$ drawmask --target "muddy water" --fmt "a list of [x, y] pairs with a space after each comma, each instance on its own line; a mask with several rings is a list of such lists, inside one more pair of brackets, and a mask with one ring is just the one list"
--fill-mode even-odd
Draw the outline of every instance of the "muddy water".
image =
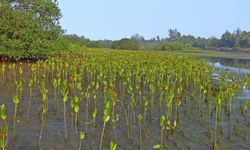
[[[231, 72], [229, 73], [236, 75], [237, 77], [242, 79], [243, 75], [246, 74], [250, 75], [250, 61], [249, 57], [245, 57], [241, 59], [224, 58], [220, 58], [210, 57], [208, 58], [204, 58], [208, 61], [209, 65], [210, 65], [214, 66], [217, 70], [217, 71], [221, 69], [223, 71], [225, 71], [227, 69]], [[250, 100], [250, 90], [241, 90], [240, 94], [239, 92], [238, 94], [238, 98], [241, 99], [246, 99]], [[249, 88], [247, 89], [250, 89], [250, 85]]]
[[[67, 122], [67, 127], [69, 139], [66, 143], [63, 136], [64, 134], [63, 107], [61, 96], [56, 99], [53, 94], [53, 87], [51, 81], [46, 84], [49, 91], [49, 109], [45, 118], [45, 125], [40, 148], [38, 145], [38, 141], [40, 128], [40, 109], [41, 93], [37, 87], [33, 89], [32, 102], [30, 121], [27, 121], [27, 105], [29, 98], [29, 91], [27, 81], [28, 72], [24, 72], [24, 79], [26, 82], [23, 92], [23, 96], [20, 102], [18, 109], [16, 130], [17, 132], [17, 138], [13, 140], [13, 114], [14, 106], [12, 101], [12, 97], [15, 92], [15, 87], [11, 78], [6, 80], [0, 87], [0, 103], [4, 103], [6, 104], [9, 127], [9, 138], [8, 149], [11, 150], [68, 150], [77, 149], [79, 141], [79, 137], [76, 137], [74, 127], [72, 121], [70, 110], [68, 105]], [[212, 130], [213, 129], [215, 117], [214, 111], [212, 111], [212, 119], [209, 123], [207, 116], [206, 114], [200, 122], [198, 110], [188, 94], [185, 98], [188, 102], [183, 102], [180, 109], [180, 129], [178, 133], [179, 141], [179, 147], [176, 146], [174, 134], [170, 139], [165, 139], [168, 149], [173, 150], [177, 149], [186, 150], [211, 150], [213, 143], [213, 133], [211, 139], [208, 135], [208, 123]], [[103, 145], [103, 149], [107, 150], [111, 140], [118, 145], [118, 150], [139, 150], [139, 130], [138, 125], [136, 122], [134, 138], [130, 140], [127, 136], [126, 122], [124, 113], [122, 107], [117, 104], [116, 111], [119, 115], [119, 120], [116, 129], [116, 139], [114, 136], [112, 127], [108, 125], [105, 131]], [[79, 130], [84, 130], [86, 133], [86, 137], [82, 144], [84, 150], [98, 150], [102, 127], [102, 117], [103, 107], [102, 109], [103, 98], [99, 98], [98, 112], [96, 125], [94, 129], [89, 124], [87, 130], [85, 125], [86, 113], [85, 109], [86, 101], [83, 102], [80, 107], [79, 120]], [[225, 150], [245, 150], [250, 149], [250, 140], [244, 140], [244, 118], [238, 113], [233, 115], [232, 120], [235, 120], [237, 114], [239, 117], [239, 132], [232, 131], [232, 140], [227, 139], [227, 126], [226, 113], [223, 122], [222, 120], [223, 133], [221, 136], [221, 143], [219, 144], [219, 148]], [[143, 150], [152, 150], [153, 145], [160, 143], [160, 138], [159, 119], [162, 114], [157, 108], [153, 114], [153, 119], [148, 128], [148, 137], [143, 139]], [[125, 102], [124, 104], [126, 108], [130, 104]], [[93, 105], [90, 102], [90, 112]], [[238, 110], [238, 104], [233, 107]], [[248, 132], [248, 137], [250, 137], [250, 132]], [[158, 98], [156, 93], [155, 99]], [[130, 129], [134, 129], [133, 125]], [[205, 114], [208, 112], [205, 109]]]
[[218, 63], [223, 66], [226, 66], [235, 68], [250, 69], [250, 60], [249, 56], [247, 57], [242, 58], [240, 59], [230, 58], [226, 58], [210, 57], [203, 57], [203, 58], [212, 63]]

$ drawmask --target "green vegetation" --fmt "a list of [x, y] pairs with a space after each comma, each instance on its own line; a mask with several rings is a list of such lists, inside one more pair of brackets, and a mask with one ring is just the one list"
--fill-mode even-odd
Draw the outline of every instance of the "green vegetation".
[[18, 1], [13, 1], [1, 0], [0, 3], [0, 54], [3, 58], [4, 56], [11, 57], [16, 59], [23, 58], [29, 58], [40, 57], [45, 55], [49, 52], [55, 50], [65, 49], [65, 45], [66, 46], [60, 37], [63, 31], [59, 25], [59, 19], [61, 18], [61, 14], [56, 0], [40, 0]]
[[59, 20], [62, 16], [56, 0], [44, 0], [14, 1], [0, 0], [0, 54], [1, 58], [7, 57], [15, 60], [20, 59], [28, 59], [47, 58], [56, 51], [69, 50], [77, 50], [82, 47], [97, 48], [107, 48], [127, 50], [153, 50], [168, 51], [187, 50], [202, 49], [220, 51], [249, 51], [250, 45], [250, 36], [249, 32], [238, 29], [231, 34], [228, 30], [222, 35], [220, 39], [213, 37], [207, 39], [190, 35], [183, 35], [175, 29], [168, 29], [168, 38], [160, 38], [158, 35], [156, 38], [146, 39], [142, 36], [138, 34], [131, 36], [131, 38], [125, 38], [116, 41], [108, 40], [100, 40], [94, 41], [82, 36], [80, 37], [74, 34], [70, 35], [63, 35], [63, 30], [59, 24]]
[[[134, 149], [143, 149], [148, 147], [156, 149], [164, 149], [172, 147], [181, 148], [185, 146], [186, 137], [197, 133], [203, 136], [202, 144], [210, 144], [210, 148], [218, 149], [228, 142], [220, 142], [228, 137], [240, 140], [243, 135], [247, 141], [248, 135], [249, 102], [245, 101], [237, 101], [236, 93], [243, 89], [248, 89], [249, 81], [249, 76], [245, 75], [244, 79], [232, 77], [232, 82], [228, 82], [231, 76], [228, 70], [224, 73], [220, 72], [218, 81], [214, 80], [212, 75], [216, 71], [203, 60], [185, 56], [170, 55], [164, 52], [154, 52], [89, 49], [84, 49], [79, 51], [61, 52], [49, 59], [29, 64], [19, 62], [6, 64], [2, 64], [1, 80], [6, 80], [2, 86], [8, 85], [14, 89], [10, 91], [10, 96], [14, 94], [13, 103], [3, 101], [8, 106], [12, 105], [16, 108], [11, 112], [5, 113], [5, 105], [2, 105], [0, 113], [1, 117], [0, 125], [5, 125], [1, 132], [8, 133], [7, 122], [12, 125], [11, 131], [14, 135], [22, 136], [22, 130], [16, 127], [17, 118], [22, 123], [24, 118], [18, 109], [27, 103], [27, 108], [33, 108], [30, 114], [34, 121], [28, 122], [24, 126], [32, 126], [34, 122], [39, 122], [38, 126], [40, 131], [34, 130], [31, 134], [39, 134], [38, 147], [47, 149], [46, 137], [55, 135], [61, 140], [62, 144], [72, 145], [75, 149], [81, 149], [83, 140], [90, 140], [94, 143], [90, 146], [95, 149], [124, 149], [124, 141]], [[65, 133], [59, 138], [57, 133], [52, 132], [48, 134], [45, 129], [49, 128], [48, 124], [52, 121], [60, 122], [56, 127]], [[1, 140], [3, 148], [13, 148], [6, 139], [5, 135]], [[13, 122], [6, 120], [6, 115], [13, 116]], [[25, 94], [29, 94], [34, 93], [23, 100]], [[72, 119], [72, 125], [66, 124]], [[15, 138], [16, 142], [23, 139]], [[154, 139], [153, 143], [147, 140]], [[197, 131], [192, 131], [194, 126]], [[53, 119], [53, 113], [57, 116]], [[124, 137], [122, 141], [118, 137]], [[30, 101], [30, 97], [35, 100]], [[18, 127], [23, 125], [18, 123]], [[57, 107], [61, 109], [52, 109]]]
[[190, 50], [194, 49], [193, 47], [189, 45], [176, 42], [167, 42], [169, 41], [165, 42], [156, 46], [154, 49], [156, 50], [165, 51], [170, 51], [185, 50]]
[[139, 42], [135, 40], [131, 39], [123, 38], [125, 39], [122, 39], [118, 41], [114, 41], [112, 44], [112, 49], [116, 49], [131, 50], [138, 50], [140, 47]]

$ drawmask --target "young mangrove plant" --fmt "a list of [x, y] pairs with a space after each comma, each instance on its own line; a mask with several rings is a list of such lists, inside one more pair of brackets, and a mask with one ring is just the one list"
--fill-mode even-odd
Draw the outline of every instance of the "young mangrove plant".
[[69, 88], [68, 83], [68, 81], [66, 80], [63, 81], [61, 92], [63, 97], [64, 110], [63, 108], [64, 112], [64, 116], [63, 114], [64, 118], [64, 136], [66, 142], [67, 140], [67, 126], [66, 115], [67, 107], [66, 109], [68, 98], [68, 86]]
[[144, 101], [144, 110], [143, 108], [144, 113], [143, 117], [144, 131], [144, 137], [147, 138], [148, 138], [148, 132], [147, 125], [148, 127], [147, 122], [147, 117], [148, 105], [148, 101], [146, 97], [143, 97]]
[[217, 142], [218, 138], [217, 140], [218, 130], [218, 120], [219, 112], [221, 105], [221, 104], [223, 97], [223, 93], [221, 92], [220, 91], [219, 95], [216, 100], [216, 105], [215, 112], [216, 110], [215, 118], [214, 133], [214, 137], [213, 150], [218, 150], [218, 144], [217, 146], [218, 140]]
[[109, 150], [116, 150], [117, 146], [117, 144], [115, 144], [111, 141], [109, 146]]
[[89, 113], [89, 107], [88, 109], [89, 105], [90, 93], [91, 95], [90, 90], [90, 86], [88, 86], [85, 94], [86, 100], [86, 109], [85, 107], [86, 113], [85, 125], [86, 131], [88, 128], [88, 123], [89, 125], [88, 119], [89, 121], [88, 117]]
[[39, 147], [41, 145], [41, 141], [44, 127], [44, 119], [45, 113], [46, 113], [48, 109], [46, 103], [46, 102], [48, 99], [48, 90], [44, 88], [42, 91], [42, 95], [41, 108], [41, 119], [40, 132], [38, 144]]
[[79, 146], [78, 150], [81, 150], [82, 145], [82, 141], [83, 141], [85, 137], [85, 133], [86, 132], [82, 131], [80, 133], [80, 139]]
[[5, 105], [3, 104], [1, 105], [0, 106], [0, 115], [1, 119], [4, 123], [3, 127], [1, 127], [0, 134], [0, 148], [1, 146], [2, 150], [5, 150], [6, 146], [7, 148], [8, 140], [8, 132], [9, 134], [8, 129], [8, 125], [6, 119], [7, 118]]
[[32, 88], [34, 84], [34, 80], [32, 79], [30, 79], [28, 80], [29, 84], [28, 82], [29, 86], [29, 99], [28, 108], [27, 119], [29, 122], [30, 114], [30, 110], [32, 95]]
[[160, 134], [160, 149], [162, 150], [163, 148], [163, 142], [164, 138], [162, 137], [164, 137], [164, 133], [165, 127], [166, 119], [164, 115], [162, 115], [160, 119], [160, 131], [161, 129]]
[[4, 83], [5, 78], [6, 64], [2, 64], [1, 69], [1, 80], [2, 86]]
[[143, 150], [143, 146], [142, 135], [142, 127], [141, 123], [143, 118], [141, 114], [140, 113], [137, 117], [138, 122], [139, 126], [139, 132], [140, 146], [140, 150]]
[[79, 99], [79, 97], [75, 96], [74, 99], [74, 105], [75, 119], [75, 133], [77, 136], [78, 130], [78, 114], [80, 106]]
[[107, 123], [110, 119], [110, 108], [111, 110], [110, 106], [110, 102], [109, 101], [105, 101], [107, 102], [104, 102], [104, 110], [103, 121], [103, 125], [100, 141], [99, 150], [102, 150], [102, 144], [104, 135], [105, 129]]
[[13, 98], [13, 102], [15, 106], [14, 110], [13, 125], [13, 129], [14, 131], [13, 130], [14, 136], [14, 140], [16, 137], [16, 118], [18, 105], [20, 101], [19, 96], [18, 95], [14, 95]]
[[242, 114], [244, 118], [245, 126], [245, 135], [244, 135], [246, 142], [248, 138], [247, 133], [248, 135], [248, 121], [247, 123], [248, 115], [248, 110], [250, 106], [249, 100], [244, 100], [246, 101], [242, 104], [241, 108]]

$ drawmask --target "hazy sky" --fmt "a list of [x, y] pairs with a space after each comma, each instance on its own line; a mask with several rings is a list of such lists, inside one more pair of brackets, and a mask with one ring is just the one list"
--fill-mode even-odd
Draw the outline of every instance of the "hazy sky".
[[101, 39], [119, 39], [125, 37], [129, 37], [136, 33], [140, 34], [147, 38], [155, 37], [157, 34], [161, 37], [168, 37], [168, 28], [176, 28], [183, 34], [191, 34], [196, 36], [207, 37], [214, 36], [218, 37], [226, 31], [226, 30], [233, 31], [238, 27], [244, 30], [250, 31], [250, 0], [59, 0], [59, 6], [61, 9], [63, 16], [61, 20], [61, 24], [64, 29], [66, 29], [68, 34], [73, 34], [73, 33], [87, 37], [94, 40]]

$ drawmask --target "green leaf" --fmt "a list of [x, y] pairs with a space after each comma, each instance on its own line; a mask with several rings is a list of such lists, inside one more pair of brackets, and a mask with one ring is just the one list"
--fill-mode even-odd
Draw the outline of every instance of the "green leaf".
[[19, 99], [18, 95], [14, 95], [13, 98], [13, 102], [14, 104], [18, 104], [19, 103]]
[[79, 106], [77, 104], [74, 108], [74, 110], [76, 113], [79, 112]]
[[114, 144], [111, 140], [110, 145], [110, 150], [116, 150], [117, 144]]
[[81, 131], [80, 134], [80, 139], [83, 140], [84, 140], [85, 136], [85, 132], [83, 131]]
[[1, 119], [4, 120], [7, 118], [6, 114], [3, 112], [1, 112]]
[[177, 123], [176, 119], [174, 122], [174, 127], [176, 127]]
[[137, 118], [140, 122], [142, 119], [142, 115], [140, 113], [137, 117]]
[[106, 116], [104, 116], [104, 121], [105, 123], [109, 121], [110, 119], [110, 115]]
[[155, 145], [152, 147], [155, 149], [160, 149], [161, 147], [161, 145], [159, 144]]
[[163, 127], [166, 119], [164, 115], [162, 115], [160, 121], [160, 126]]

